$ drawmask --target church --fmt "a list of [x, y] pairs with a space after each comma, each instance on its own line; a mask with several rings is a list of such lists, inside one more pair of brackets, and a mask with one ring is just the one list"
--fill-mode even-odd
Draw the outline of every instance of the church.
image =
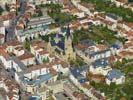
[[58, 55], [60, 57], [62, 57], [60, 58], [66, 61], [68, 61], [75, 60], [76, 58], [76, 53], [75, 53], [72, 41], [73, 37], [70, 31], [69, 24], [67, 27], [63, 28], [62, 32], [61, 30], [62, 34], [56, 33], [58, 34], [54, 34], [51, 38], [50, 36], [48, 46], [48, 51], [52, 54]]

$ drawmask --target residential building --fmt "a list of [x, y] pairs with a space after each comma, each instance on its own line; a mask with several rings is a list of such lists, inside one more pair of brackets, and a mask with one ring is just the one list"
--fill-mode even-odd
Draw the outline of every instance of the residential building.
[[94, 61], [90, 67], [89, 71], [93, 73], [93, 74], [97, 74], [104, 75], [104, 76], [108, 74], [107, 73], [113, 68], [111, 68], [109, 63], [107, 59], [105, 58], [103, 59], [96, 60], [95, 63]]
[[125, 78], [124, 74], [119, 71], [121, 70], [113, 69], [112, 70], [108, 72], [106, 80], [106, 82], [109, 86], [111, 83], [120, 84], [121, 84], [125, 82]]
[[0, 34], [0, 44], [3, 44], [5, 41], [5, 35], [4, 34]]
[[25, 51], [26, 52], [22, 55], [18, 56], [18, 59], [22, 62], [23, 62], [25, 66], [29, 66], [34, 65], [36, 64], [35, 60], [35, 56], [34, 58], [33, 54], [29, 53], [31, 52]]
[[109, 13], [107, 13], [106, 16], [106, 20], [108, 20], [112, 22], [117, 23], [120, 18], [117, 16], [113, 14]]

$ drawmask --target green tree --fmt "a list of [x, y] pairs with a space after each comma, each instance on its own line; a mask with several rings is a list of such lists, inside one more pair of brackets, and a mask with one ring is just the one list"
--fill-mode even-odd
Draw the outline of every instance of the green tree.
[[45, 63], [49, 62], [49, 58], [44, 58], [43, 61], [43, 63]]
[[116, 5], [111, 3], [110, 0], [81, 0], [81, 2], [86, 3], [91, 3], [95, 5], [95, 8], [101, 11], [104, 11], [106, 13], [112, 13], [117, 15], [123, 18], [123, 20], [129, 22], [133, 22], [133, 11], [132, 13], [131, 9], [126, 8], [122, 7], [116, 7]]
[[30, 42], [27, 38], [24, 44], [25, 50], [26, 48], [29, 52], [31, 50], [30, 46]]
[[5, 7], [6, 11], [8, 11], [9, 13], [10, 9], [9, 6], [6, 2]]
[[0, 6], [0, 15], [3, 13], [4, 9]]

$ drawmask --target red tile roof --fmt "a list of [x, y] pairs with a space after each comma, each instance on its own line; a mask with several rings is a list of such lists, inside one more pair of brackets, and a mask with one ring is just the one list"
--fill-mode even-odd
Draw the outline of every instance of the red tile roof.
[[28, 52], [25, 52], [23, 55], [19, 56], [18, 57], [19, 60], [23, 60], [27, 59], [34, 58], [34, 55]]

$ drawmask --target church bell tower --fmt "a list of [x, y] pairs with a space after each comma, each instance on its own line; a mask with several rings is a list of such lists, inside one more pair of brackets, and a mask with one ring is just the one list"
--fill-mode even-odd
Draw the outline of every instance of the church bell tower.
[[72, 43], [72, 37], [73, 39], [71, 32], [70, 31], [69, 24], [67, 27], [65, 41], [65, 53], [66, 59], [70, 61], [71, 60], [75, 60], [76, 59], [76, 55], [74, 51], [74, 49]]

